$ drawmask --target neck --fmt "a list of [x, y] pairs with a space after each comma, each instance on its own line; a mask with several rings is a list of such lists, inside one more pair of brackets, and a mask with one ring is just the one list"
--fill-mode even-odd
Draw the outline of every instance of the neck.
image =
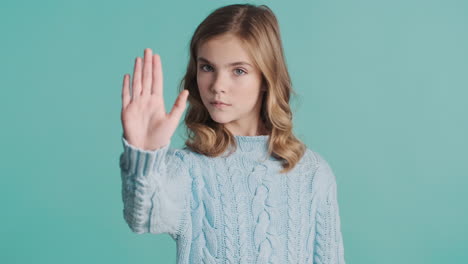
[[255, 129], [248, 129], [244, 130], [240, 129], [233, 129], [229, 127], [227, 127], [230, 132], [235, 136], [256, 136], [269, 135], [269, 134], [264, 125], [262, 122], [258, 122], [258, 124]]

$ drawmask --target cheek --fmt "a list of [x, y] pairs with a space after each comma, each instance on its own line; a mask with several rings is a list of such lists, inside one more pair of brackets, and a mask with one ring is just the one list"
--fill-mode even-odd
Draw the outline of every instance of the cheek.
[[207, 82], [206, 78], [201, 77], [197, 76], [197, 84], [200, 95], [203, 97], [206, 92], [208, 85], [207, 87]]
[[197, 75], [197, 84], [200, 90], [204, 90], [206, 91], [210, 85], [211, 81], [211, 77], [207, 74], [200, 74], [202, 75]]
[[259, 95], [260, 88], [258, 86], [260, 85], [255, 81], [257, 80], [246, 80], [236, 86], [238, 87], [238, 88], [236, 92], [236, 96], [241, 97], [245, 100], [249, 102], [255, 102], [256, 100]]

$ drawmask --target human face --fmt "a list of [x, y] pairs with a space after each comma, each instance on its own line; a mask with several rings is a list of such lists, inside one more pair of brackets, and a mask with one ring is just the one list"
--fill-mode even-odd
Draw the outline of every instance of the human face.
[[[197, 54], [197, 82], [200, 95], [203, 103], [207, 109], [212, 119], [219, 123], [223, 123], [228, 130], [235, 135], [253, 136], [258, 134], [261, 126], [259, 116], [260, 118], [261, 103], [263, 94], [261, 73], [253, 64], [246, 50], [243, 48], [242, 43], [236, 36], [229, 34], [225, 34], [211, 39], [203, 43], [198, 49]], [[215, 101], [219, 101], [225, 104], [216, 104]]]

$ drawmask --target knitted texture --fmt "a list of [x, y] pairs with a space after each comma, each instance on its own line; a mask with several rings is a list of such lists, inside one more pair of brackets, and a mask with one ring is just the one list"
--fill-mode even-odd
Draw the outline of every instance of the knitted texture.
[[278, 172], [282, 169], [280, 162], [272, 157], [267, 157], [269, 135], [261, 136], [235, 136], [238, 147], [233, 154], [212, 158], [184, 149], [171, 148], [170, 143], [156, 150], [143, 150], [131, 145], [122, 137], [124, 150], [119, 157], [122, 185], [123, 217], [132, 231], [137, 234], [150, 233], [155, 234], [168, 233], [177, 243], [177, 263], [284, 263], [345, 264], [335, 175], [326, 160], [316, 152], [308, 148], [304, 156], [290, 172], [282, 174]]

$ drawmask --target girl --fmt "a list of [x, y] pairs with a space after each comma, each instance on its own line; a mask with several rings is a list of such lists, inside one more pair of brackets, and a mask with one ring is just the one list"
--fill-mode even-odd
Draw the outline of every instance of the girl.
[[[308, 148], [292, 134], [292, 115], [289, 104], [292, 88], [283, 53], [277, 18], [266, 5], [237, 4], [219, 8], [210, 14], [196, 29], [190, 44], [190, 58], [185, 76], [181, 82], [179, 95], [170, 113], [166, 113], [163, 98], [163, 79], [160, 57], [149, 49], [144, 50], [144, 60], [136, 58], [131, 92], [128, 73], [124, 77], [122, 95], [123, 152], [120, 157], [124, 219], [134, 233], [168, 233], [177, 243], [177, 263], [345, 263], [338, 205], [336, 179], [328, 163], [316, 152]], [[170, 148], [171, 138], [186, 107], [187, 99], [189, 104], [185, 118], [188, 138], [183, 149]]]

